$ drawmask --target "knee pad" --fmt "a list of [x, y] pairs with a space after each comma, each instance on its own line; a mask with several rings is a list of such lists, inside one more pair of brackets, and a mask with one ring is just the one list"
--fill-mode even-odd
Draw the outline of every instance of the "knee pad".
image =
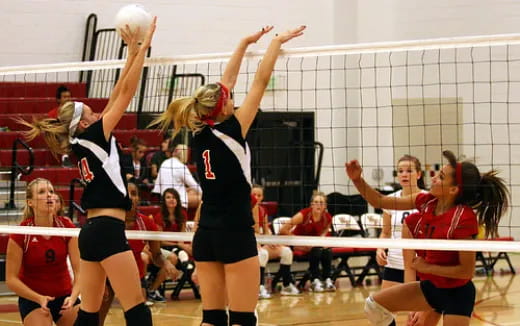
[[293, 253], [291, 249], [289, 247], [283, 246], [281, 250], [280, 264], [285, 265], [291, 265], [293, 261]]
[[263, 248], [260, 248], [258, 251], [259, 263], [261, 267], [265, 267], [267, 265], [269, 258], [269, 254], [267, 250]]
[[152, 318], [150, 309], [143, 303], [141, 303], [124, 312], [126, 323], [127, 326], [152, 326]]
[[189, 259], [189, 255], [183, 250], [182, 250], [177, 253], [178, 259], [180, 262], [184, 263], [188, 261]]
[[92, 313], [86, 312], [81, 309], [79, 309], [77, 315], [76, 322], [75, 320], [74, 326], [97, 326], [99, 323], [99, 314], [98, 312]]
[[206, 323], [211, 324], [217, 326], [228, 326], [228, 316], [225, 310], [203, 310], [203, 318], [202, 323]]
[[252, 326], [256, 326], [257, 324], [257, 320], [256, 313], [254, 312], [239, 312], [231, 311], [229, 312], [230, 318], [230, 325]]
[[387, 326], [391, 324], [394, 319], [393, 314], [387, 309], [378, 303], [370, 295], [365, 301], [364, 310], [368, 320], [375, 326]]

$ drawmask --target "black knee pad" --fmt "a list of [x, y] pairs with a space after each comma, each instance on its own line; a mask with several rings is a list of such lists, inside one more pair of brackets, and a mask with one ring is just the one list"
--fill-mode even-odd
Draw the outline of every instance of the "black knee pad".
[[99, 314], [98, 312], [92, 313], [86, 312], [80, 309], [79, 308], [77, 315], [76, 322], [75, 320], [74, 326], [98, 326], [99, 322]]
[[229, 312], [230, 318], [230, 325], [252, 326], [256, 326], [257, 324], [257, 320], [256, 316], [254, 312], [239, 312], [231, 311]]
[[224, 310], [203, 310], [203, 318], [202, 323], [206, 323], [211, 324], [215, 326], [228, 326], [228, 316], [226, 311]]
[[124, 313], [127, 326], [152, 326], [152, 318], [150, 310], [144, 303], [141, 303], [128, 310]]

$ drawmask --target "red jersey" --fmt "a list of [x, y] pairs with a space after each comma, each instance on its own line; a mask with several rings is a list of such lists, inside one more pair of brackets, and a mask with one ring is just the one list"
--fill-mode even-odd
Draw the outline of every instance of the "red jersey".
[[331, 215], [328, 212], [324, 211], [320, 220], [315, 222], [312, 215], [312, 208], [308, 208], [302, 209], [299, 213], [303, 214], [303, 222], [295, 227], [293, 231], [293, 235], [319, 236], [331, 225], [332, 219]]
[[[138, 239], [134, 240], [128, 240], [129, 245], [131, 248], [138, 266], [140, 278], [143, 278], [145, 274], [144, 263], [141, 257], [141, 253], [146, 245], [147, 240], [141, 240]], [[139, 213], [137, 213], [135, 222], [130, 226], [126, 228], [130, 230], [149, 231], [158, 231], [157, 226], [152, 219], [152, 218]]]
[[[69, 237], [52, 236], [48, 237], [40, 235], [11, 234], [9, 238], [18, 244], [23, 251], [22, 263], [19, 273], [19, 277], [21, 281], [34, 291], [42, 295], [57, 297], [70, 295], [72, 290], [72, 282], [67, 263]], [[75, 228], [76, 227], [68, 218], [62, 217], [56, 217], [53, 222], [53, 227]], [[29, 218], [22, 221], [21, 226], [34, 226], [34, 218]]]
[[259, 225], [260, 233], [263, 234], [269, 234], [265, 230], [269, 228], [270, 227], [268, 219], [267, 211], [261, 206], [259, 204], [258, 208], [259, 220]]
[[57, 119], [58, 115], [58, 112], [59, 106], [58, 106], [54, 108], [47, 113], [48, 117], [51, 118]]
[[[165, 222], [164, 220], [161, 212], [158, 212], [154, 217], [154, 221], [158, 227], [159, 226], [163, 231], [168, 232], [180, 232], [180, 225], [178, 225], [175, 221], [172, 223], [167, 227], [165, 226]], [[187, 218], [186, 211], [182, 209], [183, 218], [186, 222]]]
[[[435, 209], [438, 202], [437, 198], [429, 193], [420, 193], [416, 199], [416, 206], [419, 212], [409, 215], [404, 221], [411, 232], [414, 238], [423, 239], [466, 239], [478, 234], [478, 220], [476, 215], [471, 207], [464, 205], [458, 205], [438, 216], [435, 215]], [[425, 259], [426, 263], [445, 266], [451, 266], [459, 264], [459, 251], [417, 250], [417, 254]], [[472, 279], [465, 279], [451, 278], [437, 275], [417, 273], [421, 280], [430, 280], [437, 288], [449, 288], [460, 287]]]

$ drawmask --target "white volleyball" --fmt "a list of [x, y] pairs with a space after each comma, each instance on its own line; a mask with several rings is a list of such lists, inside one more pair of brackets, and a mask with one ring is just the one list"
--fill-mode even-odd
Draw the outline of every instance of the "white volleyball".
[[115, 20], [115, 26], [118, 33], [120, 34], [122, 29], [125, 29], [127, 24], [129, 26], [130, 30], [135, 31], [138, 27], [140, 32], [138, 38], [140, 40], [144, 39], [144, 36], [149, 28], [153, 18], [151, 14], [145, 10], [143, 6], [139, 4], [131, 4], [125, 6], [120, 9], [116, 15]]

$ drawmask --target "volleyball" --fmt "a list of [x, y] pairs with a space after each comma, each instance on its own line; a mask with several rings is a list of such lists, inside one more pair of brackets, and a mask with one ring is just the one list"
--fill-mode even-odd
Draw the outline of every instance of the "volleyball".
[[140, 31], [138, 38], [140, 40], [142, 40], [152, 21], [153, 17], [142, 5], [138, 4], [132, 4], [124, 6], [120, 9], [116, 15], [115, 20], [115, 24], [117, 32], [121, 35], [121, 30], [125, 28], [127, 24], [132, 32], [139, 27]]

